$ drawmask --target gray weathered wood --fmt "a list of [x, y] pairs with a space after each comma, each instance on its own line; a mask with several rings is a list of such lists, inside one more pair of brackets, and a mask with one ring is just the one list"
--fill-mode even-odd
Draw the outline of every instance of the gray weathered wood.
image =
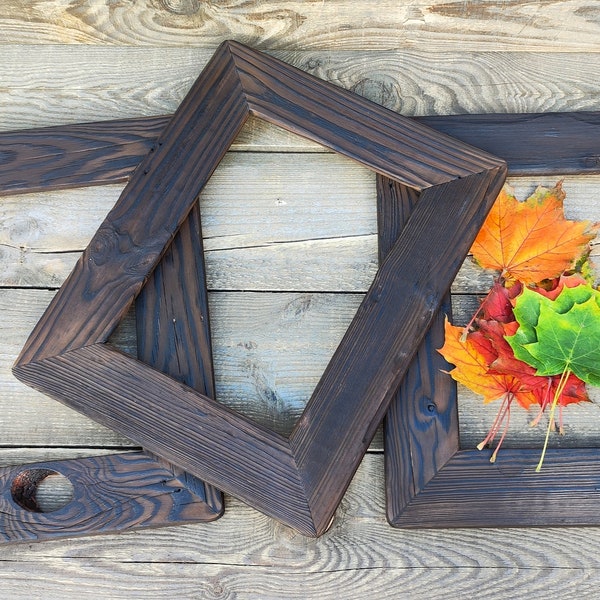
[[[467, 52], [464, 48], [436, 52], [429, 46], [426, 53], [416, 50], [360, 51], [280, 51], [273, 55], [318, 77], [349, 89], [397, 112], [410, 116], [433, 114], [548, 112], [599, 110], [600, 62], [586, 52]], [[65, 46], [32, 46], [4, 45], [1, 74], [3, 84], [0, 90], [1, 129], [5, 131], [50, 125], [157, 115], [172, 113], [182, 100], [195, 78], [212, 54], [212, 49], [158, 47], [154, 48]], [[239, 149], [269, 147], [278, 151], [306, 146], [306, 142], [267, 133], [261, 127], [254, 127], [238, 141]]]
[[[294, 2], [208, 3], [185, 0], [92, 3], [75, 0], [64, 2], [5, 0], [0, 7], [0, 109], [2, 130], [172, 112], [220, 39], [231, 36], [275, 50], [277, 56], [407, 115], [600, 109], [597, 6], [593, 0], [561, 2], [470, 2], [438, 0], [421, 3]], [[110, 597], [115, 599], [191, 597], [272, 598], [398, 598], [494, 597], [501, 600], [535, 596], [575, 600], [595, 597], [599, 583], [600, 528], [418, 531], [393, 531], [385, 522], [383, 457], [371, 454], [363, 461], [329, 533], [318, 540], [306, 540], [233, 499], [223, 520], [206, 526], [189, 526], [147, 534], [131, 534], [3, 549], [0, 571], [0, 595], [20, 600]], [[0, 461], [11, 454], [13, 463], [58, 458], [86, 451], [79, 446], [118, 447], [128, 442], [32, 391], [21, 395], [11, 382], [0, 382], [1, 440]], [[23, 251], [0, 258], [0, 274], [38, 257], [47, 261], [29, 269], [27, 279], [0, 282], [0, 286], [57, 286], [71, 267], [59, 266], [67, 256], [60, 251], [42, 256], [35, 244], [35, 214], [27, 213]], [[236, 150], [319, 151], [319, 147], [256, 123], [248, 135], [237, 139]], [[49, 227], [62, 232], [69, 252], [67, 223], [79, 239], [79, 227], [96, 229], [85, 213], [105, 214], [110, 207], [92, 208], [100, 189], [82, 190], [71, 208], [84, 207], [74, 220], [59, 214]], [[30, 320], [15, 334], [24, 340], [34, 321], [32, 301], [13, 288], [9, 304], [1, 305], [0, 358], [13, 361], [5, 345], [6, 317]], [[474, 398], [471, 422], [461, 413], [462, 434], [477, 442], [488, 421]], [[269, 386], [281, 400], [281, 378], [272, 375], [270, 358], [280, 356], [288, 342], [283, 335], [277, 348], [261, 362], [255, 374], [267, 369]], [[299, 363], [297, 374], [285, 373], [286, 390], [313, 378]], [[599, 429], [590, 414], [572, 429], [595, 437]], [[311, 345], [319, 347], [331, 332], [323, 321], [312, 333]], [[280, 274], [286, 262], [270, 262], [268, 247], [257, 265]], [[244, 382], [239, 356], [226, 362], [234, 382]], [[457, 284], [460, 291], [481, 290], [484, 282], [469, 283], [473, 269]], [[40, 313], [53, 292], [31, 290]], [[240, 295], [232, 305], [242, 320], [247, 304]], [[590, 188], [583, 194], [590, 206], [596, 202], [597, 192]], [[575, 179], [565, 182], [570, 198], [581, 180]], [[232, 338], [233, 347], [251, 337], [245, 331]], [[461, 295], [454, 298], [472, 305], [475, 299]], [[56, 443], [54, 449], [25, 447]], [[285, 329], [290, 321], [272, 319]], [[259, 200], [248, 198], [248, 211]], [[374, 237], [370, 256], [377, 256]], [[312, 306], [302, 319], [316, 313]], [[236, 285], [221, 278], [219, 285]], [[282, 275], [277, 285], [288, 286]], [[260, 346], [243, 351], [258, 353]]]
[[[400, 531], [390, 528], [384, 520], [383, 456], [370, 454], [363, 461], [334, 520], [332, 529], [316, 541], [297, 535], [236, 500], [228, 498], [229, 511], [218, 522], [131, 534], [84, 538], [33, 545], [22, 544], [4, 548], [0, 572], [0, 592], [7, 597], [61, 600], [72, 597], [94, 600], [101, 594], [118, 600], [136, 598], [169, 598], [177, 594], [187, 598], [228, 596], [237, 600], [261, 597], [276, 600], [286, 597], [301, 599], [317, 597], [329, 599], [398, 598], [399, 586], [412, 598], [444, 600], [456, 590], [467, 598], [482, 594], [503, 600], [512, 600], [524, 593], [555, 599], [593, 598], [600, 579], [600, 528]], [[27, 451], [32, 460], [40, 459], [47, 450]], [[1, 450], [0, 461], [4, 461], [5, 450]]]
[[182, 0], [154, 4], [149, 0], [128, 4], [89, 6], [83, 3], [59, 5], [48, 11], [43, 0], [28, 2], [25, 6], [17, 0], [6, 0], [0, 12], [1, 43], [163, 46], [179, 45], [212, 48], [227, 39], [237, 39], [260, 49], [303, 48], [349, 49], [359, 51], [367, 49], [414, 48], [426, 53], [440, 48], [481, 51], [515, 50], [532, 52], [540, 49], [598, 51], [599, 28], [593, 0], [545, 3], [543, 13], [524, 2], [495, 5], [467, 4], [436, 0], [407, 5], [388, 0], [378, 3], [376, 12], [371, 5], [345, 0], [337, 0], [323, 4], [292, 1], [283, 6], [275, 0], [262, 1], [249, 6], [242, 0], [236, 0], [216, 6]]
[[[223, 290], [259, 290], [366, 291], [377, 269], [377, 253], [374, 178], [371, 172], [336, 155], [292, 155], [229, 153], [222, 162], [201, 197], [209, 288]], [[0, 198], [0, 286], [57, 287], [61, 285], [105, 215], [117, 199], [122, 187], [114, 185]], [[564, 181], [566, 214], [570, 218], [600, 221], [600, 176], [565, 176]], [[485, 291], [491, 277], [467, 263], [452, 287], [458, 293]], [[553, 186], [561, 175], [540, 180], [532, 178], [509, 178], [519, 198], [525, 198], [538, 184]], [[241, 192], [237, 183], [241, 179], [247, 181]], [[596, 244], [592, 255], [597, 256], [600, 250]]]

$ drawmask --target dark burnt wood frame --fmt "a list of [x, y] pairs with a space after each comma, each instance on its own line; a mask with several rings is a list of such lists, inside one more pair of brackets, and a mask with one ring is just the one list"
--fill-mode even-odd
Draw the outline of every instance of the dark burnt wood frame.
[[[387, 519], [392, 526], [401, 528], [566, 526], [600, 525], [600, 456], [598, 448], [570, 448], [548, 449], [541, 473], [535, 472], [541, 449], [503, 448], [494, 464], [490, 463], [491, 450], [464, 449], [460, 447], [456, 383], [445, 373], [452, 368], [436, 350], [444, 344], [444, 314], [451, 315], [450, 300], [447, 296], [444, 308], [438, 312], [386, 415], [384, 427]], [[395, 238], [386, 223], [392, 221], [401, 229], [414, 203], [414, 199], [392, 181], [383, 177], [377, 177], [380, 231], [380, 249], [388, 246]]]
[[[0, 468], [0, 511], [3, 516], [0, 543], [42, 540], [181, 524], [212, 521], [220, 517], [225, 509], [221, 492], [180, 468], [146, 452], [125, 453], [38, 463]], [[199, 208], [196, 204], [136, 300], [137, 357], [141, 360], [209, 397], [214, 397], [214, 384], [208, 313], [208, 299], [206, 294]], [[58, 510], [47, 512], [40, 510], [36, 495], [38, 483], [50, 473], [59, 473], [68, 479], [73, 487], [72, 499]]]
[[[408, 527], [453, 525], [545, 525], [549, 514], [555, 524], [597, 524], [591, 509], [582, 519], [577, 511], [557, 509], [548, 514], [547, 504], [559, 501], [571, 488], [572, 473], [568, 464], [561, 464], [560, 478], [552, 477], [552, 484], [537, 491], [535, 481], [516, 480], [511, 473], [521, 472], [512, 455], [508, 470], [479, 463], [485, 486], [469, 494], [467, 482], [472, 474], [451, 464], [456, 485], [445, 497], [453, 502], [438, 508], [431, 495], [419, 496], [442, 467], [457, 453], [458, 441], [455, 386], [439, 369], [447, 366], [434, 350], [444, 342], [441, 324], [434, 322], [426, 340], [408, 371], [401, 390], [387, 415], [386, 432], [386, 458], [388, 518], [393, 525]], [[0, 133], [0, 195], [125, 181], [154, 144], [171, 117], [151, 117]], [[423, 117], [418, 121], [504, 157], [512, 175], [534, 175], [600, 173], [600, 148], [597, 141], [600, 131], [600, 113], [566, 113], [467, 115]], [[410, 211], [410, 198], [397, 195], [393, 181], [378, 176], [378, 194], [381, 215], [402, 211]], [[80, 472], [84, 458], [33, 466]], [[423, 513], [416, 522], [407, 518], [413, 499]], [[63, 518], [61, 529], [52, 529], [52, 536], [72, 535]], [[579, 495], [594, 491], [584, 482], [575, 486]], [[380, 235], [386, 239], [385, 227], [393, 221], [382, 217]], [[499, 494], [506, 483], [515, 485], [508, 496]], [[529, 494], [539, 503], [531, 510], [527, 509]], [[108, 518], [101, 531], [116, 530]], [[415, 456], [411, 462], [403, 460], [404, 451]], [[460, 504], [463, 500], [470, 507], [460, 515]], [[527, 140], [527, 144], [515, 145], [513, 139]], [[12, 474], [28, 466], [10, 468]], [[515, 501], [520, 503], [518, 514], [513, 510]], [[494, 502], [493, 510], [484, 510], [490, 503]], [[444, 500], [439, 491], [435, 500]], [[397, 215], [397, 224], [404, 220]], [[540, 497], [545, 505], [539, 508]]]
[[[321, 535], [327, 527], [409, 364], [506, 176], [504, 161], [399, 116], [372, 103], [235, 42], [226, 42], [218, 49], [151, 150], [133, 174], [121, 196], [32, 333], [12, 370], [17, 378], [136, 441], [146, 449], [234, 495], [308, 536]], [[138, 294], [192, 208], [196, 198], [250, 113], [304, 136], [360, 162], [420, 197], [409, 221], [387, 257], [291, 435], [286, 439], [213, 402], [210, 398], [105, 344], [107, 339]]]
[[[444, 344], [444, 316], [452, 314], [449, 295], [432, 323], [386, 415], [384, 431], [387, 517], [390, 525], [401, 528], [566, 526], [600, 525], [600, 456], [597, 448], [548, 449], [542, 471], [536, 474], [535, 467], [539, 459], [539, 449], [503, 448], [495, 464], [488, 461], [493, 450], [460, 449], [456, 383], [444, 372], [452, 368], [436, 350]], [[569, 113], [563, 114], [459, 117], [468, 127], [467, 139], [507, 158], [511, 175], [600, 173], [600, 113]], [[378, 175], [377, 184], [380, 254], [381, 259], [408, 219], [416, 198], [388, 178]], [[526, 141], [529, 157], [525, 162], [518, 149], [516, 156], [508, 146], [510, 137]], [[526, 126], [517, 128], [507, 127], [498, 139], [489, 128], [490, 123], [499, 124], [504, 120]], [[432, 117], [430, 125], [443, 124], [446, 131], [456, 124], [444, 117]], [[479, 141], [475, 129], [479, 122], [485, 124]], [[396, 223], [396, 232], [390, 228], [390, 223]]]
[[[222, 497], [212, 487], [146, 453], [133, 452], [117, 455], [47, 462], [0, 469], [1, 509], [7, 520], [0, 541], [38, 540], [211, 520], [222, 513]], [[153, 117], [35, 129], [0, 134], [0, 196], [43, 189], [60, 189], [125, 181], [168, 123], [170, 117]], [[450, 310], [448, 299], [404, 378], [401, 392], [386, 414], [386, 455], [388, 515], [392, 523], [421, 488], [431, 479], [457, 448], [455, 390], [453, 382], [439, 370], [447, 366], [435, 351], [443, 342], [441, 314]], [[600, 172], [597, 140], [600, 133], [600, 113], [548, 113], [538, 114], [465, 115], [424, 117], [419, 121], [505, 158], [511, 175], [538, 175]], [[181, 228], [175, 240], [155, 270], [152, 282], [146, 285], [136, 303], [136, 320], [138, 324], [138, 351], [145, 362], [157, 361], [154, 366], [200, 390], [212, 390], [212, 378], [201, 375], [213, 367], [205, 345], [210, 343], [207, 319], [199, 331], [207, 342], [193, 345], [182, 332], [194, 330], [198, 311], [187, 311], [189, 305], [177, 301], [182, 295], [203, 293], [198, 283], [199, 264], [193, 277], [183, 267], [181, 245], [194, 245], [193, 259], [199, 255], [199, 217], [195, 208]], [[35, 486], [29, 486], [28, 510], [14, 503], [11, 483], [26, 473], [42, 473], [55, 470], [68, 477], [75, 487], [73, 503], [49, 514], [36, 511]], [[380, 223], [380, 246], [384, 253], [412, 208], [409, 195], [397, 196], [393, 181], [377, 176]], [[397, 454], [414, 446], [417, 437], [420, 458], [403, 465]], [[160, 330], [160, 320], [176, 320], [180, 327]], [[178, 281], [162, 285], [161, 279], [177, 275]], [[428, 429], [433, 451], [429, 453], [425, 433]], [[514, 145], [514, 139], [526, 140], [528, 144]], [[494, 525], [495, 519], [479, 523]], [[441, 419], [447, 423], [439, 432]], [[178, 356], [176, 363], [167, 359]]]

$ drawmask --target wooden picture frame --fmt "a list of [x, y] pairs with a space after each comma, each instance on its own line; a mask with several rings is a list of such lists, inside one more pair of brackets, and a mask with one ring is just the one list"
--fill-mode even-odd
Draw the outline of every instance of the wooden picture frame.
[[[0, 195], [125, 181], [167, 125], [170, 117], [148, 117], [43, 128], [0, 134], [0, 153], [3, 159], [0, 169]], [[434, 321], [431, 332], [437, 327], [437, 337], [432, 333], [416, 357], [407, 373], [402, 392], [393, 404], [387, 416], [386, 455], [388, 520], [394, 525], [417, 490], [421, 489], [457, 450], [455, 392], [454, 383], [438, 371], [448, 366], [434, 350], [443, 343], [443, 332]], [[558, 113], [432, 116], [418, 118], [420, 122], [501, 156], [507, 161], [510, 175], [591, 174], [600, 172], [598, 137], [600, 133], [600, 112]], [[422, 440], [417, 446], [421, 467], [404, 464], [398, 454], [403, 444], [415, 446], [415, 435], [428, 430], [430, 443]], [[513, 508], [504, 501], [496, 510], [471, 512], [469, 524], [493, 525], [499, 522], [498, 509]], [[380, 211], [392, 210], [393, 182], [378, 176]], [[62, 472], [83, 469], [82, 458], [58, 463]], [[53, 528], [53, 536], [72, 535], [63, 518], [61, 529]], [[552, 487], [551, 496], [564, 495], [571, 487], [560, 488], [564, 483]], [[534, 511], [523, 517], [522, 525], [538, 523]], [[102, 531], [111, 531], [114, 524], [106, 515]], [[397, 525], [413, 527], [423, 522], [410, 523], [404, 518]], [[561, 525], [572, 511], [565, 511], [556, 521]], [[517, 137], [528, 141], [527, 145], [514, 145], [513, 140]], [[526, 500], [527, 488], [513, 492]], [[514, 515], [507, 519], [501, 519], [502, 524], [513, 525]], [[49, 518], [36, 514], [28, 515], [29, 520]], [[493, 479], [487, 483], [489, 492], [494, 494]], [[26, 466], [11, 468], [12, 473], [25, 470]], [[385, 238], [384, 227], [388, 221], [381, 223], [380, 234]], [[127, 481], [122, 473], [119, 481]], [[437, 525], [443, 524], [438, 516]]]
[[[133, 174], [124, 191], [29, 338], [12, 371], [17, 378], [141, 444], [146, 449], [239, 498], [308, 536], [324, 533], [417, 348], [506, 176], [504, 161], [434, 131], [238, 43], [228, 41], [220, 46], [151, 150]], [[193, 206], [196, 198], [250, 113], [313, 140], [386, 176], [420, 198], [411, 218], [390, 251], [295, 428], [287, 438], [262, 427], [170, 377], [108, 346], [106, 341], [144, 285]]]
[[[494, 464], [489, 461], [492, 450], [463, 449], [460, 445], [456, 382], [445, 372], [452, 368], [437, 351], [444, 343], [444, 314], [452, 315], [449, 295], [444, 302], [445, 306], [436, 316], [386, 416], [384, 427], [387, 519], [392, 526], [402, 528], [571, 526], [600, 525], [600, 456], [598, 448], [570, 448], [548, 449], [541, 473], [534, 471], [539, 459], [539, 449], [521, 448], [504, 448]], [[531, 175], [600, 173], [600, 113], [572, 113], [552, 115], [522, 116], [515, 120], [530, 125], [521, 129], [517, 138], [527, 140], [528, 158], [507, 157], [509, 166], [515, 159], [520, 165], [511, 174]], [[390, 246], [406, 221], [414, 205], [413, 199], [395, 182], [383, 176], [377, 176], [380, 251]], [[475, 129], [479, 120], [489, 124], [489, 117], [483, 115], [463, 120], [473, 128], [467, 138], [477, 144]], [[485, 145], [501, 151], [503, 136], [497, 141], [493, 135]], [[397, 233], [391, 232], [387, 222], [397, 222]], [[499, 124], [504, 116], [498, 115], [492, 118]]]

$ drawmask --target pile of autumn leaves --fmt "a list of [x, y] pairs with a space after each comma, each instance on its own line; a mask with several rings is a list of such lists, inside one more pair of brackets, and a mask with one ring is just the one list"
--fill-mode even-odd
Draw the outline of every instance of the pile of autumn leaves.
[[452, 377], [483, 397], [484, 402], [500, 401], [500, 408], [487, 436], [477, 448], [481, 449], [499, 439], [491, 458], [493, 463], [508, 430], [511, 407], [516, 403], [527, 410], [537, 405], [538, 413], [534, 425], [547, 410], [549, 423], [538, 470], [542, 465], [550, 433], [556, 426], [556, 407], [559, 413], [559, 428], [562, 433], [562, 406], [588, 400], [585, 383], [600, 386], [600, 292], [592, 286], [588, 257], [591, 242], [599, 228], [587, 222], [566, 220], [563, 211], [564, 193], [560, 181], [553, 189], [539, 188], [525, 202], [518, 202], [509, 186], [505, 186], [471, 248], [471, 253], [481, 267], [499, 272], [489, 293], [467, 327], [456, 327], [446, 321], [445, 344], [440, 351], [447, 361], [456, 366], [450, 373]]

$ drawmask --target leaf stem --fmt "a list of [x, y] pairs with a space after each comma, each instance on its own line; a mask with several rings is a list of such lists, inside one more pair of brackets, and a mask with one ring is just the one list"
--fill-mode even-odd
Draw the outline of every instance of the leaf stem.
[[503, 432], [493, 453], [490, 459], [491, 464], [495, 462], [499, 451], [505, 438], [509, 428], [510, 420], [510, 409], [513, 396], [511, 396], [508, 400], [503, 419], [505, 420], [505, 424]]
[[560, 397], [566, 386], [568, 378], [571, 374], [571, 370], [568, 368], [562, 372], [560, 380], [554, 395], [549, 415], [549, 424], [546, 433], [545, 440], [541, 456], [538, 464], [535, 471], [539, 473], [543, 464], [549, 440], [550, 431], [553, 427], [555, 422], [554, 413]]
[[531, 421], [530, 426], [534, 427], [538, 425], [549, 402], [552, 384], [552, 377], [547, 377], [547, 385], [545, 393], [543, 398], [540, 403], [540, 408], [535, 418]]
[[503, 431], [494, 451], [490, 458], [490, 462], [495, 462], [499, 450], [506, 436], [509, 427], [510, 419], [510, 407], [515, 395], [511, 392], [507, 392], [503, 397], [501, 406], [489, 431], [485, 439], [477, 445], [477, 450], [482, 450], [488, 443], [491, 444], [494, 440], [499, 431], [501, 426], [504, 424]]
[[500, 407], [490, 428], [487, 435], [484, 440], [477, 445], [477, 450], [482, 450], [488, 443], [492, 443], [498, 431], [504, 417], [505, 406], [508, 400], [508, 394], [504, 394], [502, 398], [502, 402]]

